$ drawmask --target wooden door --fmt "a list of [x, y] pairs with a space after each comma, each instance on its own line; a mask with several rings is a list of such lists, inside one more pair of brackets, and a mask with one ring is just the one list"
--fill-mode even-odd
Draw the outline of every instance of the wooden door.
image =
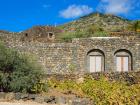
[[121, 72], [122, 71], [127, 72], [125, 71], [129, 71], [129, 57], [116, 57], [116, 61], [117, 71]]
[[102, 70], [102, 57], [100, 56], [90, 56], [90, 72], [101, 72]]

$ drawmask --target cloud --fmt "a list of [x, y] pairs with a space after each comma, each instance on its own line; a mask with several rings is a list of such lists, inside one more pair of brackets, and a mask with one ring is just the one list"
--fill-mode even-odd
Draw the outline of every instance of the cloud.
[[98, 10], [102, 12], [113, 14], [118, 14], [116, 15], [124, 14], [128, 14], [133, 8], [132, 4], [133, 6], [133, 2], [132, 1], [134, 0], [101, 0], [101, 1], [97, 9]]
[[74, 18], [89, 14], [89, 13], [93, 12], [93, 8], [90, 7], [86, 5], [70, 5], [67, 9], [60, 11], [60, 16], [67, 19], [72, 18]]

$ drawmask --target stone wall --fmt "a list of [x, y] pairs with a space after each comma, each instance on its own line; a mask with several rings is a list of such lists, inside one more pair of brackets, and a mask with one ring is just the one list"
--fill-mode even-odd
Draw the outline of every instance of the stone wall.
[[[26, 105], [29, 105], [29, 100], [31, 102], [38, 102], [35, 104], [40, 104], [38, 105], [42, 104], [45, 105], [43, 104], [48, 105], [48, 104], [51, 105], [92, 105], [94, 104], [93, 100], [89, 99], [91, 98], [86, 98], [78, 97], [75, 95], [71, 96], [73, 95], [58, 96], [60, 95], [56, 96], [52, 95], [51, 96], [47, 94], [48, 95], [43, 94], [45, 95], [38, 94], [34, 94], [20, 93], [6, 93], [0, 92], [0, 102], [8, 102], [21, 101], [21, 100], [25, 102], [28, 102], [28, 104]], [[17, 104], [20, 105], [20, 104], [21, 103]], [[12, 104], [14, 105], [14, 103]]]
[[84, 72], [88, 72], [89, 70], [87, 62], [87, 56], [88, 52], [93, 50], [96, 49], [100, 50], [104, 53], [105, 61], [105, 65], [104, 70], [107, 71], [114, 71], [116, 70], [115, 63], [115, 55], [114, 55], [116, 51], [123, 50], [129, 51], [132, 55], [132, 70], [136, 71], [140, 70], [140, 56], [139, 58], [140, 52], [140, 38], [136, 36], [122, 37], [107, 37], [101, 38], [103, 37], [98, 38], [94, 37], [95, 38], [89, 38], [73, 39], [72, 43], [51, 43], [31, 42], [26, 42], [21, 41], [21, 37], [22, 35], [18, 33], [12, 33], [8, 34], [0, 34], [0, 39], [7, 44], [10, 48], [14, 48], [20, 52], [24, 52], [32, 54], [36, 56], [38, 60], [38, 61], [42, 66], [45, 72], [45, 73], [49, 74], [56, 73], [68, 73], [77, 72], [75, 73]]
[[132, 69], [130, 70], [134, 70], [136, 71], [140, 70], [140, 56], [139, 58], [140, 52], [140, 38], [136, 37], [108, 37], [100, 38], [102, 37], [95, 38], [97, 37], [86, 39], [77, 39], [73, 40], [73, 44], [74, 42], [77, 46], [78, 44], [78, 49], [77, 49], [79, 53], [78, 54], [78, 58], [80, 65], [81, 70], [86, 71], [84, 70], [88, 71], [87, 59], [87, 55], [89, 51], [96, 49], [97, 49], [101, 50], [104, 54], [105, 58], [105, 71], [112, 71], [116, 70], [115, 64], [115, 52], [119, 51], [120, 50], [125, 50], [129, 51], [132, 55]]
[[10, 35], [0, 35], [1, 40], [6, 43], [6, 45], [17, 50], [18, 52], [23, 53], [27, 53], [31, 54], [37, 58], [39, 63], [41, 64], [46, 74], [54, 73], [68, 73], [71, 71], [67, 71], [71, 68], [72, 65], [76, 65], [75, 68], [76, 69], [78, 69], [77, 53], [77, 46], [72, 43], [49, 43], [31, 42], [24, 42], [20, 40], [20, 33], [19, 35], [17, 34], [15, 35], [11, 33]]

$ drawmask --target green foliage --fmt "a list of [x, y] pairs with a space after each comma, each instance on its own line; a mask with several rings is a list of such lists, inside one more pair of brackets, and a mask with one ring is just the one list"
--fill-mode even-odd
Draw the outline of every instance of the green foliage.
[[74, 72], [76, 69], [76, 65], [74, 64], [70, 64], [68, 70], [69, 68], [69, 73], [74, 73]]
[[98, 80], [93, 80], [92, 78], [86, 79], [84, 83], [82, 85], [81, 83], [82, 90], [85, 94], [93, 99], [96, 103], [97, 104], [99, 105], [104, 104], [118, 104], [120, 105], [125, 104], [129, 104], [131, 105], [135, 103], [136, 105], [138, 101], [136, 100], [131, 100], [131, 98], [137, 93], [134, 93], [132, 88], [127, 86], [125, 83], [115, 82], [110, 82], [103, 77], [100, 77], [102, 78], [97, 81]]
[[11, 91], [16, 92], [32, 92], [32, 90], [31, 90], [33, 87], [34, 86], [40, 82], [42, 75], [41, 67], [38, 64], [37, 65], [35, 60], [30, 58], [31, 57], [26, 55], [20, 54], [18, 52], [11, 49], [5, 47], [4, 45], [0, 44], [0, 90], [3, 91], [7, 92]]
[[45, 81], [41, 81], [39, 82], [33, 86], [32, 90], [31, 88], [32, 93], [37, 93], [46, 92], [48, 88], [48, 87]]
[[93, 35], [93, 37], [107, 37], [109, 35], [108, 32], [103, 31], [101, 32], [95, 32]]
[[60, 39], [62, 39], [62, 41], [69, 42], [71, 42], [73, 38], [83, 38], [90, 37], [89, 34], [85, 33], [87, 32], [79, 31], [75, 31], [77, 32], [64, 32]]
[[85, 78], [83, 83], [76, 83], [75, 81], [71, 80], [58, 81], [56, 80], [50, 80], [49, 83], [51, 87], [59, 89], [65, 91], [63, 92], [70, 91], [75, 94], [76, 94], [80, 96], [86, 96], [92, 99], [95, 103], [95, 104], [100, 105], [138, 105], [140, 101], [140, 92], [139, 94], [140, 88], [140, 84], [136, 84], [130, 85], [129, 86], [124, 82], [114, 81], [110, 81], [106, 78], [103, 76], [101, 76], [99, 80], [96, 80], [89, 76], [85, 77]]
[[140, 32], [140, 21], [136, 21], [134, 22], [127, 27], [127, 29], [131, 31]]
[[103, 32], [104, 31], [103, 28], [102, 28], [97, 25], [93, 25], [91, 26], [87, 29], [87, 33], [92, 34], [94, 34], [96, 32]]
[[95, 37], [104, 37], [108, 36], [108, 33], [104, 31], [94, 31], [94, 33], [90, 32], [92, 31], [86, 30], [88, 31], [83, 32], [85, 31], [70, 32], [63, 33], [63, 34], [60, 39], [63, 41], [67, 42], [71, 42], [73, 40], [71, 39], [78, 38], [82, 38]]
[[59, 89], [71, 91], [74, 89], [78, 88], [77, 84], [76, 83], [76, 82], [70, 80], [66, 80], [62, 82], [58, 85], [58, 87]]
[[104, 31], [103, 28], [102, 28], [97, 25], [92, 25], [87, 27], [90, 27], [83, 30], [80, 30], [76, 29], [76, 31], [68, 32], [64, 32], [61, 36], [60, 34], [61, 37], [59, 38], [63, 41], [67, 42], [71, 42], [73, 40], [71, 39], [77, 38], [81, 38], [96, 37], [104, 37], [108, 36], [108, 32]]
[[[126, 27], [130, 24], [131, 24], [132, 21], [116, 16], [110, 14], [94, 13], [92, 14], [90, 14], [86, 16], [84, 16], [79, 19], [63, 25], [61, 25], [62, 29], [66, 31], [67, 32], [73, 30], [71, 31], [76, 31], [80, 29], [81, 30], [86, 30], [90, 32], [92, 34], [96, 32], [103, 31], [111, 32], [114, 31], [123, 31], [125, 27]], [[114, 30], [114, 28], [117, 28], [117, 30]]]
[[67, 42], [71, 42], [74, 37], [75, 39], [74, 33], [66, 32], [68, 33], [63, 33], [62, 37], [61, 35], [61, 40]]

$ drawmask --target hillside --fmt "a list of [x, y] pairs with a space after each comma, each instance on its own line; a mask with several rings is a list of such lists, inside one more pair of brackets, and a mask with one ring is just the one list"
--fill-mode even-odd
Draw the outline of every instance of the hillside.
[[[120, 32], [124, 34], [124, 32], [131, 34], [128, 32], [140, 32], [140, 21], [136, 20], [134, 21], [122, 18], [122, 17], [117, 16], [109, 14], [96, 13], [92, 13], [88, 15], [87, 15], [75, 20], [65, 24], [57, 26], [58, 27], [50, 26], [34, 26], [31, 28], [22, 32], [24, 34], [23, 37], [24, 41], [26, 39], [24, 38], [31, 40], [35, 40], [39, 39], [41, 41], [43, 40], [48, 42], [47, 37], [48, 39], [48, 34], [50, 34], [55, 36], [55, 41], [65, 41], [69, 42], [70, 41], [74, 38], [93, 37], [100, 37], [110, 36], [110, 32], [112, 33], [113, 31], [113, 35], [114, 37], [114, 33], [118, 35], [118, 32]], [[7, 31], [0, 31], [0, 33], [7, 33]]]
[[66, 24], [59, 26], [66, 31], [74, 31], [79, 30], [83, 31], [81, 30], [86, 30], [88, 28], [92, 26], [96, 26], [101, 28], [105, 31], [112, 31], [121, 30], [125, 28], [129, 25], [132, 24], [130, 23], [132, 22], [127, 19], [122, 18], [114, 15], [106, 14], [97, 13], [94, 13], [90, 14], [86, 16], [84, 16], [80, 18], [77, 20], [76, 20]]

